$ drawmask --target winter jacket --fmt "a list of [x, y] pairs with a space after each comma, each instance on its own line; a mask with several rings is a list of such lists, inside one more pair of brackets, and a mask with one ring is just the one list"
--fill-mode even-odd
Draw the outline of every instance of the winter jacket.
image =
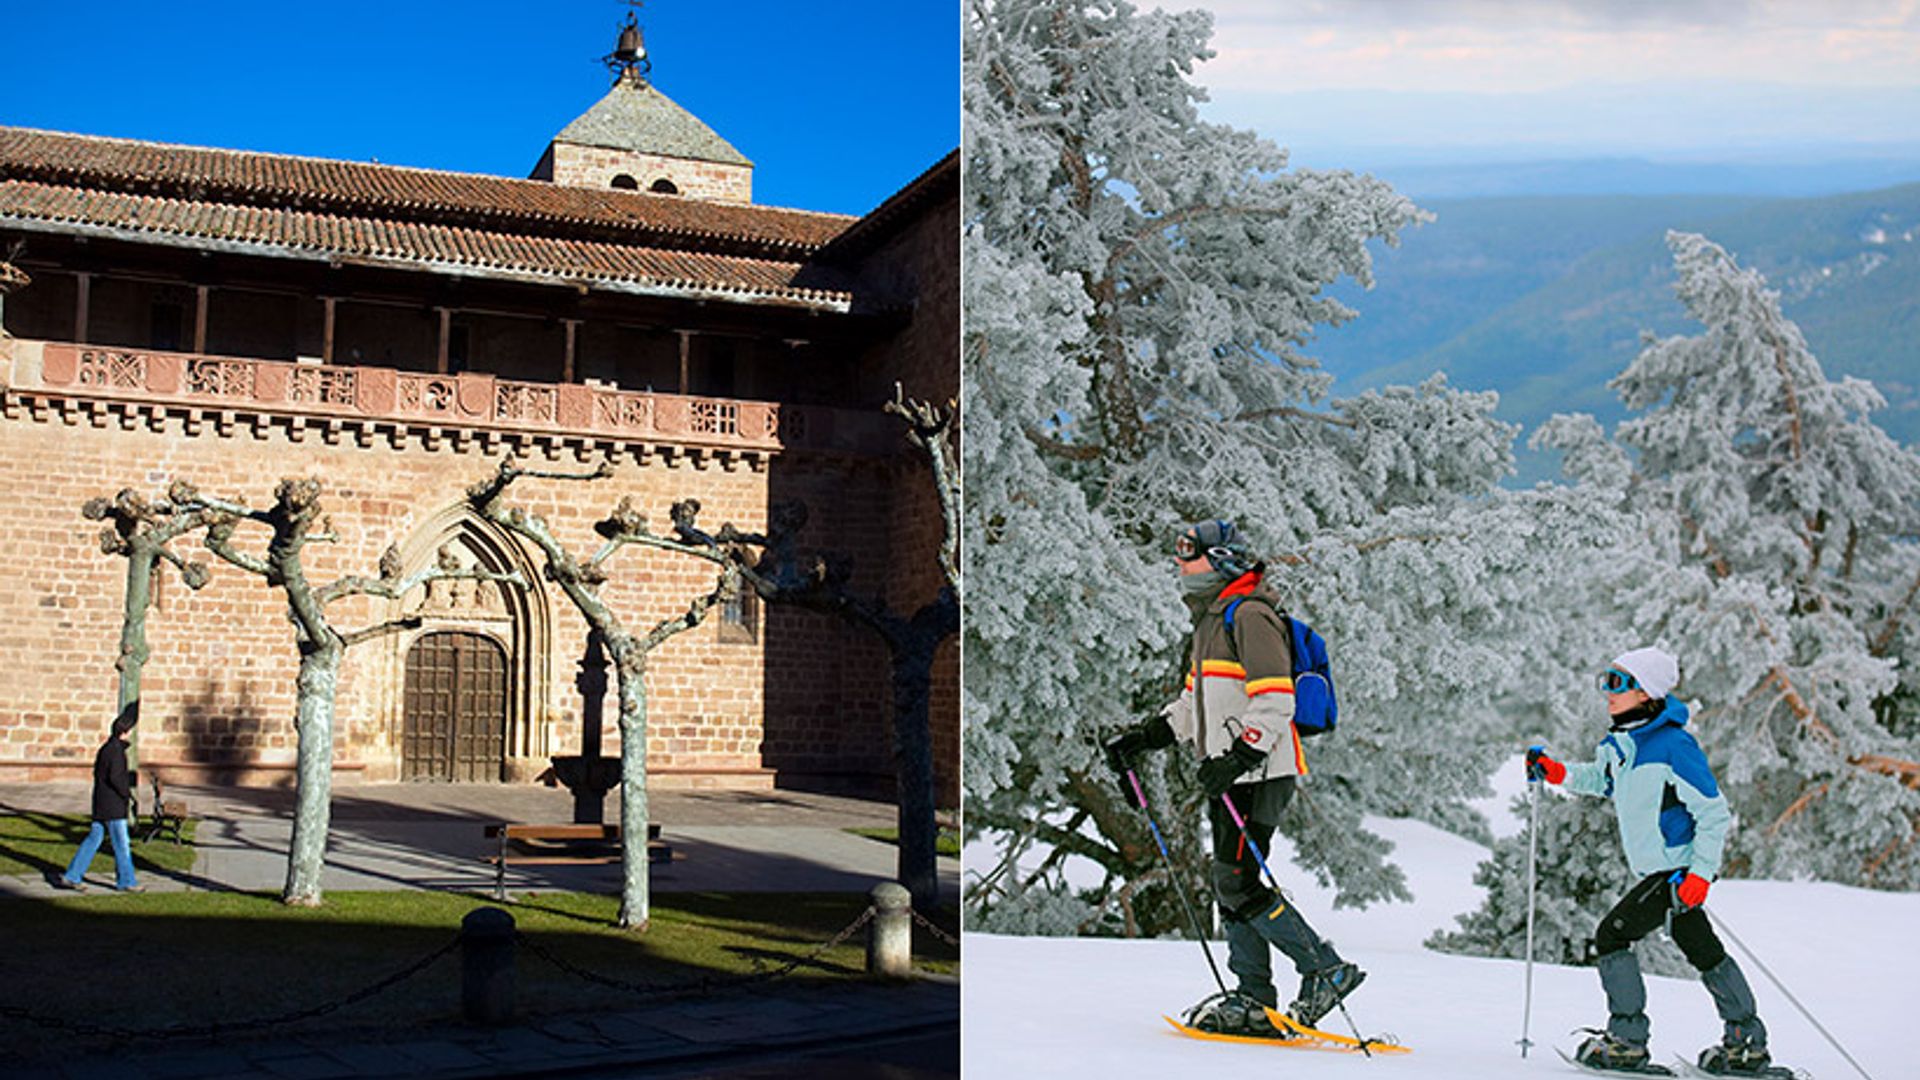
[[[1287, 629], [1268, 598], [1253, 595], [1261, 580], [1257, 573], [1248, 573], [1225, 587], [1196, 618], [1192, 634], [1183, 693], [1162, 712], [1178, 738], [1192, 744], [1201, 760], [1227, 753], [1235, 739], [1267, 754], [1262, 763], [1243, 774], [1237, 782], [1246, 783], [1286, 776], [1303, 776], [1309, 771], [1292, 720], [1294, 709], [1291, 651]], [[1230, 642], [1224, 612], [1238, 598]]]
[[125, 743], [116, 736], [110, 736], [96, 752], [93, 769], [92, 820], [103, 822], [124, 819], [130, 816], [131, 786]]
[[1700, 747], [1684, 728], [1690, 714], [1685, 703], [1669, 696], [1655, 718], [1632, 730], [1612, 732], [1599, 743], [1593, 763], [1568, 764], [1565, 785], [1569, 790], [1613, 799], [1621, 839], [1632, 871], [1639, 876], [1682, 867], [1712, 881], [1719, 873], [1732, 815]]

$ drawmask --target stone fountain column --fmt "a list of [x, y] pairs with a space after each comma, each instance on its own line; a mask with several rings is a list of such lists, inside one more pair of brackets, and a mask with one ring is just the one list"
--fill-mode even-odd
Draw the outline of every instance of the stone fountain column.
[[579, 824], [604, 824], [604, 800], [606, 793], [621, 782], [619, 759], [603, 757], [604, 699], [609, 684], [607, 659], [600, 633], [596, 630], [590, 632], [585, 653], [580, 661], [576, 685], [582, 696], [582, 747], [579, 755], [556, 755], [550, 759], [556, 777], [574, 794], [574, 823]]

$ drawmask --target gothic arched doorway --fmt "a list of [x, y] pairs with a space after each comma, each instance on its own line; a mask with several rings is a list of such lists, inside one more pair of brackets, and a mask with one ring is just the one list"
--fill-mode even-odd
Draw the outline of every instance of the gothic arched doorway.
[[459, 632], [433, 632], [416, 639], [406, 656], [402, 734], [402, 779], [497, 782], [503, 779], [506, 754], [507, 674], [505, 650], [487, 635]]

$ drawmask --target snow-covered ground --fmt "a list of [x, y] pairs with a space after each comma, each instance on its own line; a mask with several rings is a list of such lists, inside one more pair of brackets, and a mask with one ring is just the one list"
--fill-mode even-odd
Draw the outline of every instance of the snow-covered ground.
[[[1394, 858], [1407, 872], [1415, 901], [1341, 911], [1303, 874], [1274, 867], [1315, 926], [1370, 975], [1348, 1005], [1365, 1033], [1397, 1035], [1415, 1054], [1376, 1058], [1190, 1040], [1161, 1021], [1215, 989], [1196, 942], [1029, 938], [967, 934], [962, 1066], [968, 1076], [1076, 1078], [1284, 1076], [1315, 1077], [1374, 1075], [1469, 1079], [1574, 1074], [1550, 1049], [1577, 1043], [1571, 1029], [1604, 1021], [1604, 1000], [1592, 969], [1535, 964], [1530, 1057], [1519, 1057], [1524, 974], [1521, 962], [1452, 957], [1421, 948], [1426, 936], [1480, 903], [1471, 878], [1486, 849], [1421, 823], [1374, 818], [1367, 826], [1397, 844]], [[1877, 1080], [1920, 1077], [1920, 1061], [1900, 1033], [1920, 1001], [1920, 894], [1892, 894], [1807, 882], [1730, 881], [1714, 885], [1709, 905]], [[1754, 987], [1777, 1059], [1827, 1080], [1858, 1076], [1738, 947], [1728, 940]], [[1719, 1037], [1720, 1027], [1706, 992], [1696, 980], [1648, 977], [1655, 1056], [1692, 1055]], [[1509, 833], [1504, 797], [1486, 804], [1498, 834]], [[1292, 973], [1277, 955], [1283, 1001], [1292, 991]], [[1518, 785], [1518, 769], [1497, 781], [1504, 792]], [[1212, 944], [1224, 974], [1224, 944]]]

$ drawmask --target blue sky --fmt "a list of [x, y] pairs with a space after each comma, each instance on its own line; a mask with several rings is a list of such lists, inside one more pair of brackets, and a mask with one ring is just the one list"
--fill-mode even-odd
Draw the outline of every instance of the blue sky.
[[[8, 66], [0, 87], [0, 123], [67, 131], [525, 177], [553, 135], [605, 93], [611, 77], [596, 59], [610, 52], [628, 6], [608, 0], [561, 0], [543, 5], [482, 0], [459, 4], [336, 2], [301, 5], [219, 2], [81, 4], [27, 0], [9, 5], [4, 21]], [[825, 2], [802, 5], [761, 0], [653, 0], [639, 11], [657, 88], [713, 127], [754, 162], [756, 203], [864, 214], [958, 145], [958, 8], [941, 2]]]

